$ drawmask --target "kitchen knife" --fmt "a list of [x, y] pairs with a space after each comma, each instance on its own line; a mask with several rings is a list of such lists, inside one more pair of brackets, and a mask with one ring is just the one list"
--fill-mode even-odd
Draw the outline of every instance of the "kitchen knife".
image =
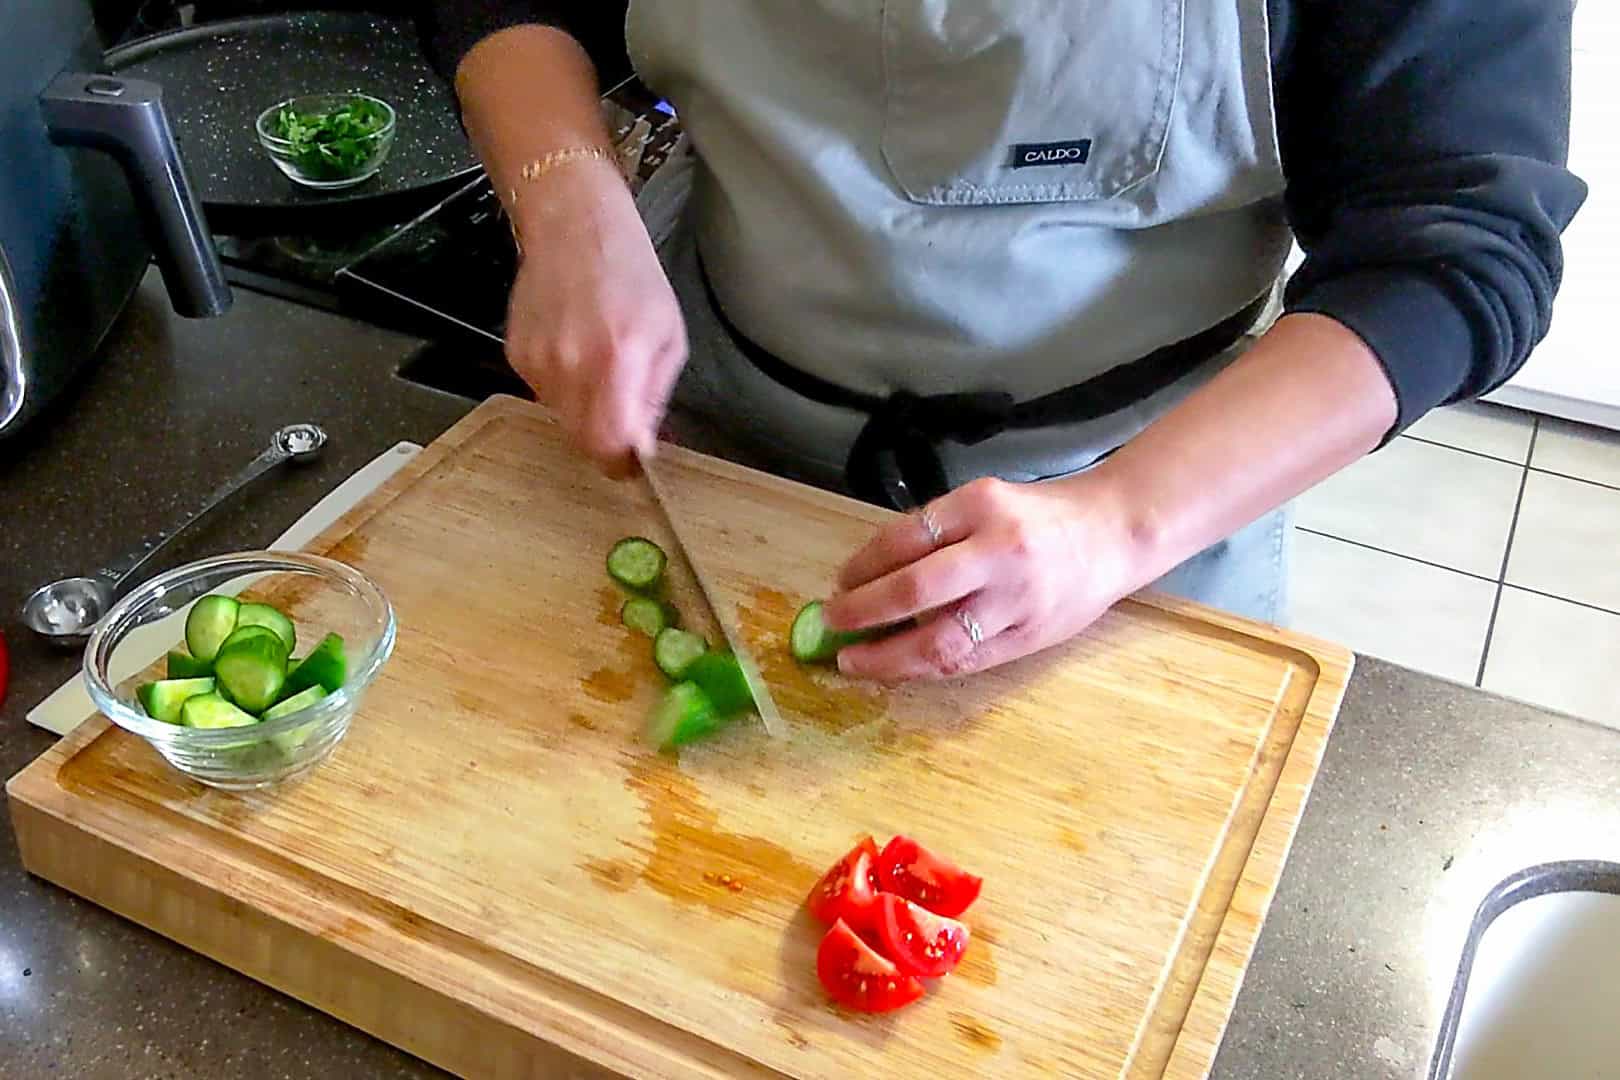
[[657, 476], [651, 456], [638, 453], [638, 461], [671, 535], [691, 568], [700, 593], [740, 667], [766, 731], [774, 738], [782, 735], [785, 725], [757, 665], [742, 640], [740, 631], [731, 616], [716, 603], [702, 568], [684, 539], [684, 535], [676, 520], [668, 490]]

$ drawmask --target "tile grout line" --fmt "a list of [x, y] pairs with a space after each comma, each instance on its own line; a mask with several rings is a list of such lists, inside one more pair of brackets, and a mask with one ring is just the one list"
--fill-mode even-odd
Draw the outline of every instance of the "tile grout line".
[[1551, 593], [1521, 585], [1505, 586], [1516, 591], [1600, 613], [1620, 617], [1620, 610], [1617, 610]]
[[1523, 471], [1514, 509], [1486, 631], [1479, 665], [1474, 686], [1483, 688], [1483, 682], [1501, 602], [1505, 589], [1505, 581], [1522, 506], [1530, 472], [1529, 461], [1533, 460], [1535, 446], [1542, 419], [1537, 415], [1532, 426], [1529, 450]]
[[1363, 542], [1339, 536], [1304, 526], [1295, 526], [1295, 531], [1390, 557], [1492, 585], [1502, 584], [1519, 592], [1609, 615], [1620, 617], [1620, 610], [1522, 585], [1507, 586], [1495, 578], [1460, 569]]
[[1402, 433], [1401, 437], [1414, 442], [1445, 449], [1518, 467], [1525, 467], [1528, 462], [1528, 453], [1525, 461], [1516, 461], [1510, 458], [1466, 447], [1458, 446], [1431, 438], [1406, 433]]
[[1550, 469], [1531, 466], [1530, 471], [1544, 475], [1556, 477], [1612, 491], [1620, 491], [1620, 485], [1612, 484]]
[[1297, 531], [1347, 544], [1370, 551], [1467, 577], [1473, 580], [1494, 584], [1498, 584], [1498, 579], [1482, 574], [1460, 569], [1364, 542], [1343, 537], [1304, 526], [1296, 526]]

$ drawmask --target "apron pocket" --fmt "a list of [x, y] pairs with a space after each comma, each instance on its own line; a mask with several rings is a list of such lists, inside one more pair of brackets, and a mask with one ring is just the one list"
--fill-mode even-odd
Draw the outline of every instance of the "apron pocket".
[[881, 14], [886, 99], [881, 148], [890, 171], [908, 199], [923, 204], [954, 205], [1099, 201], [1121, 196], [1158, 173], [1182, 64], [1183, 0], [885, 0]]

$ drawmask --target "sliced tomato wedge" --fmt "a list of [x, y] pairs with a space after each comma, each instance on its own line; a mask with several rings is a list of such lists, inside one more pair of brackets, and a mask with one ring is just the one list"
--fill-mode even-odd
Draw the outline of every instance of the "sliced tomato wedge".
[[909, 1004], [922, 996], [924, 988], [920, 980], [899, 970], [895, 964], [871, 947], [841, 918], [824, 937], [818, 950], [817, 961], [818, 979], [834, 1002], [852, 1010], [875, 1013], [889, 1012]]
[[876, 925], [883, 952], [902, 972], [923, 977], [938, 977], [946, 975], [957, 966], [969, 941], [969, 928], [956, 920], [935, 914], [893, 893], [881, 893], [878, 904]]
[[978, 897], [983, 880], [964, 871], [948, 860], [932, 853], [912, 839], [904, 836], [895, 836], [883, 849], [877, 860], [877, 872], [881, 889], [898, 895], [938, 915], [954, 918], [966, 910]]
[[813, 889], [809, 901], [810, 914], [824, 923], [834, 923], [841, 918], [858, 930], [871, 926], [878, 893], [877, 876], [875, 866], [878, 850], [873, 839], [867, 835], [828, 871]]

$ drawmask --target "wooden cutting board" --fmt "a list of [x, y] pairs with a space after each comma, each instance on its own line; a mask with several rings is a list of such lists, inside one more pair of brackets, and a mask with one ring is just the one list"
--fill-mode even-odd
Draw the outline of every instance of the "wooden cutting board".
[[[141, 741], [96, 718], [13, 778], [7, 790], [25, 865], [32, 871], [442, 1066], [468, 1076], [571, 1076], [601, 1069], [641, 1076], [1201, 1076], [1209, 1068], [1344, 689], [1351, 657], [1343, 650], [1173, 600], [1128, 600], [1074, 644], [967, 681], [883, 691], [787, 660], [784, 634], [799, 603], [826, 592], [835, 566], [886, 517], [882, 511], [669, 447], [667, 474], [724, 603], [734, 605], [791, 729], [775, 742], [753, 721], [671, 759], [649, 753], [636, 739], [662, 684], [645, 640], [622, 628], [601, 560], [613, 539], [634, 532], [668, 542], [644, 485], [604, 481], [580, 466], [539, 408], [499, 398], [480, 407], [310, 546], [371, 574], [397, 607], [399, 644], [336, 754], [303, 782], [247, 796], [212, 791], [176, 775]], [[819, 934], [801, 904], [820, 872], [864, 833], [910, 833], [986, 878], [965, 962], [915, 1006], [883, 1018], [841, 1014], [826, 1003], [812, 970]], [[676, 601], [691, 616], [700, 610], [686, 566], [672, 563]]]

